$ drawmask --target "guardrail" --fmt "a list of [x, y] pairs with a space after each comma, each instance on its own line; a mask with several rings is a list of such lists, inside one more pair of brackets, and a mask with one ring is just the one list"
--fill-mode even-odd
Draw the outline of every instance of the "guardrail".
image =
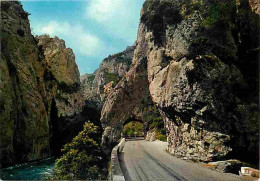
[[143, 136], [126, 136], [124, 137], [126, 141], [137, 140], [143, 140], [146, 138]]
[[122, 135], [123, 138], [130, 138], [128, 137], [135, 138], [144, 137], [144, 135]]
[[118, 153], [122, 152], [123, 148], [125, 144], [125, 138], [122, 138], [122, 139], [119, 144], [114, 147], [111, 154], [111, 168], [109, 174], [109, 178], [107, 179], [114, 181], [125, 181], [125, 179], [121, 169], [118, 157]]

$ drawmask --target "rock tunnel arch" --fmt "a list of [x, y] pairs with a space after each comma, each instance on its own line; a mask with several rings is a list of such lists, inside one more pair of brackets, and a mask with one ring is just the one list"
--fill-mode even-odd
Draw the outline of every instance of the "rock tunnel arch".
[[123, 132], [124, 126], [128, 124], [128, 123], [135, 122], [141, 123], [143, 126], [143, 130], [144, 136], [145, 138], [148, 130], [148, 126], [146, 122], [141, 118], [137, 117], [131, 115], [124, 119], [122, 119], [119, 121], [112, 120], [109, 124], [103, 125], [101, 125], [105, 128], [102, 137], [102, 145], [106, 153], [110, 153], [110, 151], [118, 142], [123, 136]]

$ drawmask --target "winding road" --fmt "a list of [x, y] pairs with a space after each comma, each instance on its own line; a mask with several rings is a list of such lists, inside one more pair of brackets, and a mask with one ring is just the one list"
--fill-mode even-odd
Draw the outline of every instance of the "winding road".
[[208, 180], [209, 181], [235, 181], [242, 180], [239, 176], [232, 174], [223, 173], [203, 167], [201, 164], [185, 161], [172, 156], [166, 152], [167, 143], [165, 142], [157, 141], [151, 142], [143, 140], [134, 140], [132, 141], [127, 141], [124, 146], [123, 151], [119, 156], [120, 165], [126, 180], [138, 181], [140, 180], [147, 181], [149, 180], [154, 181], [161, 180], [166, 181], [171, 180], [171, 181], [175, 180], [177, 181], [181, 180], [204, 181]]

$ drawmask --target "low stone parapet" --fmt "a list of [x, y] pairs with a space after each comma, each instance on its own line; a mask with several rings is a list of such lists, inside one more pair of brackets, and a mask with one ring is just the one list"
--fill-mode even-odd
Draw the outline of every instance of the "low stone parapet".
[[118, 157], [118, 153], [122, 152], [123, 148], [125, 144], [125, 138], [123, 138], [118, 145], [116, 145], [113, 149], [111, 153], [111, 168], [109, 174], [109, 178], [107, 179], [114, 181], [125, 181], [125, 179], [121, 169]]

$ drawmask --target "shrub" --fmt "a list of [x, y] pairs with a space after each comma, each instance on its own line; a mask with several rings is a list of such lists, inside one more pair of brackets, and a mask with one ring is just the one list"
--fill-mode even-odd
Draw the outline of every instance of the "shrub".
[[71, 143], [66, 144], [62, 150], [63, 156], [56, 161], [55, 166], [55, 172], [54, 170], [55, 179], [59, 179], [66, 180], [71, 179], [75, 180], [76, 179], [80, 180], [87, 179], [101, 179], [101, 171], [103, 163], [102, 156], [103, 158], [103, 153], [100, 144], [100, 140], [98, 131], [98, 127], [92, 123], [88, 122], [84, 126], [84, 130], [79, 133], [76, 137], [74, 137]]
[[87, 80], [88, 85], [89, 84], [93, 84], [94, 78], [95, 80], [95, 75], [90, 75]]
[[76, 82], [72, 84], [68, 84], [63, 81], [59, 82], [58, 83], [58, 89], [62, 91], [67, 93], [71, 93], [71, 94], [76, 92], [80, 90], [80, 84]]
[[104, 74], [105, 84], [106, 84], [112, 81], [117, 83], [118, 81], [119, 83], [120, 77], [116, 74], [105, 71]]
[[167, 140], [167, 135], [166, 137], [165, 132], [163, 135], [162, 130], [157, 130], [156, 128], [155, 135], [157, 140], [158, 138], [158, 140], [166, 142]]
[[144, 119], [148, 124], [148, 129], [151, 130], [155, 128], [156, 130], [156, 135], [157, 133], [156, 139], [158, 139], [162, 141], [166, 141], [167, 137], [166, 136], [166, 130], [165, 130], [163, 118], [161, 116], [158, 109], [154, 104], [153, 106], [149, 106], [145, 108], [144, 107], [143, 114]]
[[127, 124], [124, 127], [123, 131], [124, 135], [129, 135], [127, 136], [135, 135], [136, 132], [136, 135], [141, 136], [139, 135], [144, 135], [143, 126], [143, 124], [138, 122], [131, 122]]
[[145, 24], [149, 30], [153, 32], [154, 39], [154, 43], [157, 45], [162, 45], [167, 27], [168, 25], [170, 26], [174, 26], [182, 21], [182, 17], [179, 11], [177, 6], [173, 2], [167, 1], [146, 1], [143, 6], [143, 10], [144, 12], [141, 18], [141, 22]]

